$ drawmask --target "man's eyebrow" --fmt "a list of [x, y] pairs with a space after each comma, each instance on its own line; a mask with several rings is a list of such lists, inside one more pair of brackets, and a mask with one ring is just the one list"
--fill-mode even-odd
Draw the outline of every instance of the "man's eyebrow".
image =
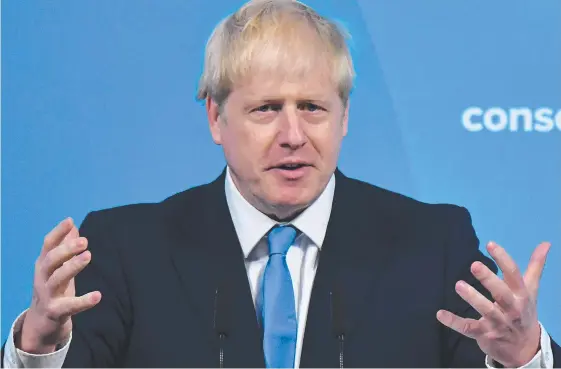
[[261, 96], [255, 95], [249, 95], [245, 98], [247, 101], [262, 102], [283, 102], [287, 100], [293, 100], [297, 102], [322, 102], [326, 103], [330, 100], [326, 96], [317, 94], [306, 95], [285, 97], [270, 95], [265, 95]]

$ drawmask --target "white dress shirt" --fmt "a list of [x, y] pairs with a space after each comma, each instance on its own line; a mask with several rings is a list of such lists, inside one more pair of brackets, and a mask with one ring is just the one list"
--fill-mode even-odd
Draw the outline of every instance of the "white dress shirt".
[[[295, 298], [295, 305], [298, 322], [298, 327], [295, 358], [295, 368], [299, 367], [302, 343], [313, 282], [315, 277], [320, 249], [325, 237], [333, 200], [335, 184], [335, 179], [333, 175], [325, 189], [315, 202], [290, 223], [301, 232], [289, 249], [286, 258], [287, 263], [292, 279]], [[245, 262], [254, 303], [257, 303], [257, 299], [261, 286], [261, 280], [269, 257], [266, 235], [278, 223], [265, 215], [248, 203], [235, 186], [228, 170], [226, 182], [226, 197], [235, 229], [245, 256]]]
[[[298, 319], [297, 343], [295, 357], [295, 368], [299, 368], [303, 340], [309, 303], [321, 248], [324, 240], [331, 211], [335, 186], [335, 176], [332, 176], [325, 189], [316, 201], [290, 223], [301, 232], [288, 251], [286, 258], [293, 284], [296, 312]], [[245, 263], [254, 303], [258, 303], [261, 279], [268, 260], [268, 249], [266, 236], [270, 229], [278, 223], [260, 212], [245, 200], [236, 187], [228, 169], [225, 184], [225, 193], [231, 217], [245, 257]], [[64, 362], [72, 337], [56, 352], [45, 355], [32, 355], [15, 348], [13, 334], [21, 329], [24, 312], [16, 320], [11, 330], [5, 349], [4, 367], [9, 368], [22, 368], [41, 367], [60, 368]], [[553, 358], [549, 336], [542, 325], [541, 344], [542, 349], [524, 368], [553, 368]], [[487, 356], [485, 365], [489, 368], [495, 368]], [[177, 355], [186, 355], [184, 352]]]

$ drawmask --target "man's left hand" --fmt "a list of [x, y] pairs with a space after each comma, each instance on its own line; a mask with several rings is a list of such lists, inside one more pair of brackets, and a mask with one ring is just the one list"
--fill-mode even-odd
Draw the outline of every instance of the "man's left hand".
[[490, 301], [474, 288], [462, 280], [456, 284], [456, 292], [482, 316], [479, 320], [460, 317], [446, 310], [440, 310], [437, 314], [437, 318], [441, 323], [465, 336], [476, 340], [481, 350], [492, 359], [506, 367], [517, 368], [528, 364], [539, 351], [541, 331], [537, 316], [537, 293], [541, 276], [550, 247], [550, 243], [541, 243], [532, 254], [526, 273], [522, 276], [518, 267], [514, 261], [503, 248], [492, 242], [486, 247], [489, 253], [503, 272], [504, 280], [500, 278], [481, 262], [472, 263], [471, 269], [472, 273], [490, 293], [495, 302]]

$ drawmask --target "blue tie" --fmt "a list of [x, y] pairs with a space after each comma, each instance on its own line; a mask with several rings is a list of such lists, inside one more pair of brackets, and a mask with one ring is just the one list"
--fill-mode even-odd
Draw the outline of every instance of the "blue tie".
[[265, 358], [265, 364], [267, 368], [293, 368], [294, 364], [297, 334], [297, 321], [292, 281], [286, 260], [286, 255], [296, 236], [296, 230], [289, 226], [279, 226], [272, 229], [268, 235], [269, 253], [269, 259], [264, 273], [262, 287], [262, 319], [264, 331], [263, 342], [263, 347]]

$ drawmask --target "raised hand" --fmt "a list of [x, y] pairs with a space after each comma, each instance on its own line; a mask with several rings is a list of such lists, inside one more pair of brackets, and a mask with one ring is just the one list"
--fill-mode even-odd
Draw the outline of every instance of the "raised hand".
[[43, 247], [35, 265], [32, 302], [24, 318], [21, 334], [17, 339], [16, 346], [26, 352], [34, 354], [43, 354], [54, 352], [57, 345], [68, 339], [72, 328], [71, 316], [91, 308], [101, 300], [101, 294], [98, 290], [76, 298], [75, 292], [74, 277], [87, 266], [91, 259], [91, 255], [87, 249], [87, 239], [79, 236], [78, 230], [71, 219], [66, 219], [59, 224], [45, 237]]
[[550, 247], [550, 243], [543, 243], [538, 246], [533, 253], [526, 274], [522, 276], [516, 264], [503, 248], [494, 243], [489, 243], [487, 249], [503, 273], [504, 279], [501, 279], [486, 266], [480, 262], [472, 263], [471, 272], [491, 294], [495, 302], [490, 301], [474, 288], [462, 280], [456, 284], [456, 292], [482, 316], [479, 320], [463, 318], [445, 310], [440, 310], [437, 314], [437, 318], [441, 323], [465, 336], [475, 339], [483, 352], [496, 361], [507, 367], [520, 367], [530, 362], [540, 349], [540, 327], [537, 316], [537, 294], [541, 277]]

